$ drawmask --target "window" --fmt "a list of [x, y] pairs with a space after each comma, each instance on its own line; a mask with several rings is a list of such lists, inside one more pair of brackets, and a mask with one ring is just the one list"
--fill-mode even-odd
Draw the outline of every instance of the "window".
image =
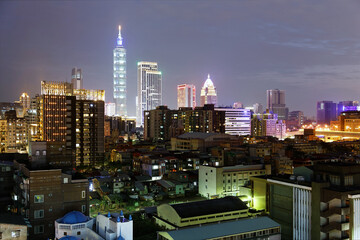
[[35, 210], [34, 212], [34, 216], [35, 220], [37, 218], [43, 218], [44, 216], [44, 210]]
[[86, 210], [86, 206], [84, 205], [82, 205], [82, 211], [84, 214]]
[[81, 232], [79, 231], [78, 230], [77, 235], [81, 235]]
[[45, 156], [46, 156], [46, 150], [43, 150], [42, 155]]
[[65, 183], [63, 184], [68, 183], [68, 178], [64, 178], [63, 183]]
[[353, 185], [353, 176], [345, 176], [344, 183], [345, 186]]
[[16, 231], [12, 231], [11, 234], [12, 238], [20, 237], [20, 230], [14, 230]]
[[38, 225], [34, 227], [34, 232], [35, 234], [39, 234], [44, 233], [44, 225]]
[[82, 198], [85, 198], [86, 194], [86, 192], [84, 191], [82, 191]]
[[40, 155], [40, 151], [38, 150], [36, 150], [36, 156], [39, 156]]
[[37, 203], [43, 203], [44, 201], [44, 195], [35, 195], [34, 198], [34, 202]]

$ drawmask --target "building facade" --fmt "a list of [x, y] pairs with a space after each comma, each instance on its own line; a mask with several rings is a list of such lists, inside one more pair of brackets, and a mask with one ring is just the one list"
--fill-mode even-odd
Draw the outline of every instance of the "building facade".
[[217, 106], [217, 94], [216, 89], [211, 79], [209, 73], [207, 79], [205, 82], [201, 90], [200, 97], [200, 106], [202, 107], [206, 104], [212, 104], [215, 106]]
[[179, 108], [184, 107], [195, 108], [196, 106], [196, 90], [195, 85], [191, 84], [182, 84], [177, 86], [177, 107]]
[[272, 90], [267, 90], [267, 109], [275, 114], [279, 115], [278, 116], [278, 119], [283, 120], [287, 120], [288, 118], [288, 108], [286, 107], [285, 98], [285, 92], [284, 90], [274, 89]]
[[144, 126], [144, 111], [152, 110], [157, 108], [155, 107], [162, 105], [162, 73], [158, 69], [158, 64], [155, 62], [138, 62], [137, 83], [137, 126]]
[[271, 113], [270, 114], [268, 110], [266, 113], [262, 114], [254, 114], [251, 121], [251, 135], [254, 136], [270, 136], [275, 137], [282, 140], [286, 137], [286, 124], [284, 120], [280, 120], [278, 119], [276, 114]]
[[89, 183], [87, 179], [75, 179], [70, 175], [62, 173], [61, 169], [43, 170], [33, 169], [23, 164], [18, 163], [15, 161], [14, 165], [16, 173], [13, 196], [15, 211], [29, 219], [32, 226], [29, 233], [30, 239], [42, 239], [53, 238], [54, 234], [54, 221], [68, 212], [74, 210], [83, 212], [86, 216], [89, 212]]
[[74, 89], [83, 89], [83, 79], [82, 70], [80, 68], [76, 68], [76, 67], [72, 69], [71, 78], [71, 82], [73, 86]]
[[331, 121], [335, 121], [337, 117], [337, 108], [336, 103], [335, 103], [331, 101], [318, 101], [317, 104], [317, 123], [320, 124], [325, 124], [329, 125]]
[[115, 115], [120, 116], [127, 116], [127, 100], [126, 96], [127, 92], [126, 83], [126, 79], [127, 75], [126, 70], [126, 50], [123, 45], [123, 39], [121, 35], [121, 27], [119, 24], [119, 31], [116, 46], [113, 51], [113, 83], [114, 89], [113, 94], [115, 105]]
[[251, 111], [247, 109], [239, 108], [215, 108], [216, 111], [224, 111], [225, 113], [225, 132], [226, 134], [242, 136], [243, 135], [250, 135], [251, 133]]

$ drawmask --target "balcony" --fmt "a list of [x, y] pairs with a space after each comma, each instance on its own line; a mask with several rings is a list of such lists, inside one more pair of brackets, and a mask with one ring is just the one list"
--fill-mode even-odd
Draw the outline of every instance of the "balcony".
[[321, 226], [321, 232], [327, 233], [333, 230], [337, 230], [341, 231], [341, 223], [336, 222], [332, 222], [323, 226]]
[[340, 208], [334, 207], [336, 208], [331, 208], [324, 211], [320, 213], [320, 216], [326, 218], [327, 218], [335, 214], [340, 215], [342, 214], [342, 209]]

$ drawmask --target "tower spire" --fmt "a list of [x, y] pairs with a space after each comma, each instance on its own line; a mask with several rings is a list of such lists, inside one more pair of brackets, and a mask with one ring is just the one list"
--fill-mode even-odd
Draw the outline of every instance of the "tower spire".
[[119, 31], [117, 41], [117, 46], [122, 46], [122, 41], [123, 39], [121, 35], [121, 25], [118, 26]]
[[207, 78], [210, 79], [210, 75], [209, 73]]

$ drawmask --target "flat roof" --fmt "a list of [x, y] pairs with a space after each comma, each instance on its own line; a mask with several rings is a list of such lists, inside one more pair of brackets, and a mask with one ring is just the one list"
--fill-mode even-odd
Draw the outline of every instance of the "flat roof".
[[168, 231], [166, 232], [175, 240], [190, 240], [209, 239], [238, 234], [256, 231], [260, 230], [265, 229], [280, 227], [280, 224], [279, 224], [268, 217], [258, 217], [256, 218], [252, 218], [244, 219], [233, 221], [222, 222], [213, 224], [205, 225], [199, 227], [187, 228], [178, 230]]
[[19, 225], [23, 225], [27, 226], [27, 224], [24, 219], [23, 216], [15, 214], [5, 213], [1, 214], [0, 215], [0, 225], [1, 223], [6, 224]]
[[207, 215], [235, 211], [244, 210], [248, 209], [247, 205], [237, 197], [232, 197], [228, 196], [223, 198], [208, 200], [198, 201], [171, 205], [181, 218], [186, 218]]

